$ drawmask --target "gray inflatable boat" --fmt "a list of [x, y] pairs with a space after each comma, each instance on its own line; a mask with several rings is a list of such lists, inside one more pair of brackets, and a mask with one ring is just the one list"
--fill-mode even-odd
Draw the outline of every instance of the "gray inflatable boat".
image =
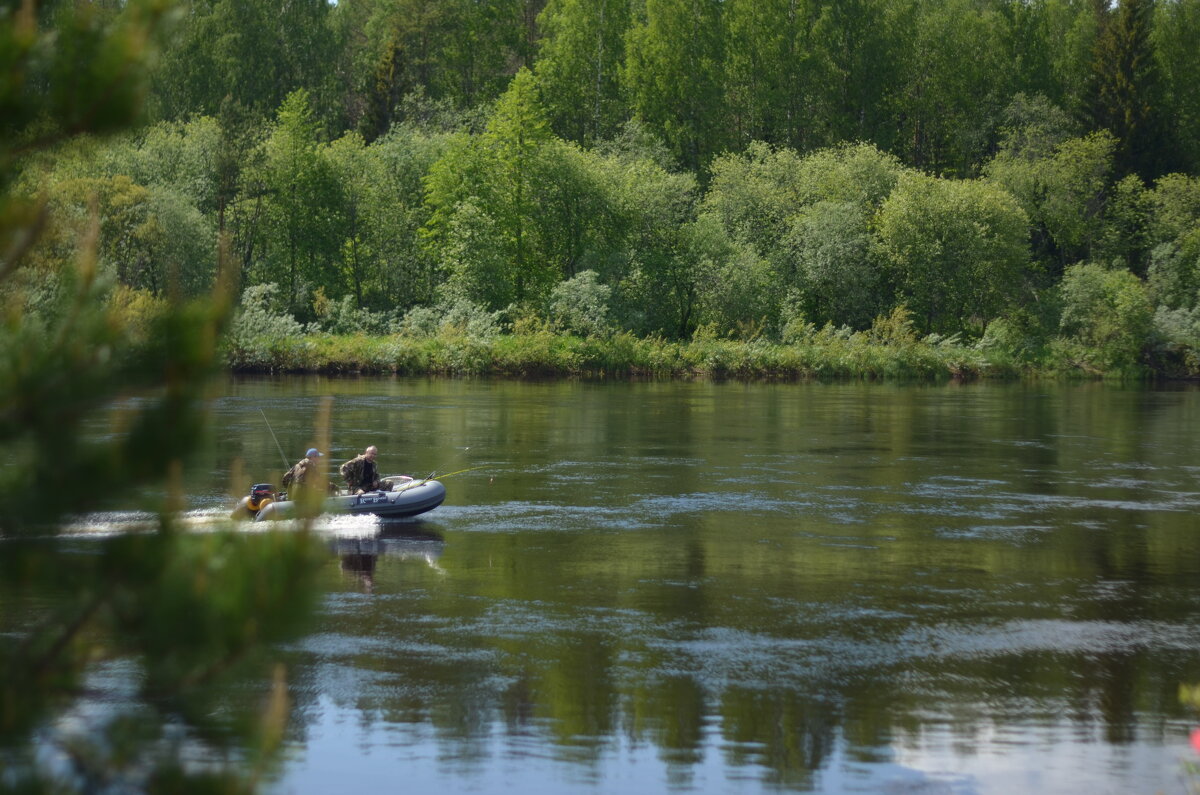
[[[392, 476], [383, 480], [393, 486], [391, 491], [373, 491], [358, 495], [339, 495], [325, 498], [320, 513], [339, 514], [371, 514], [384, 518], [398, 518], [415, 516], [430, 511], [442, 504], [446, 495], [445, 486], [434, 479], [414, 480], [406, 476]], [[255, 500], [256, 492], [252, 490], [250, 497], [242, 499], [234, 513], [234, 518], [251, 518], [255, 521], [261, 521], [292, 518], [296, 515], [298, 505], [293, 501], [285, 499], [270, 499], [263, 493]], [[259, 491], [264, 484], [258, 484], [254, 488]]]

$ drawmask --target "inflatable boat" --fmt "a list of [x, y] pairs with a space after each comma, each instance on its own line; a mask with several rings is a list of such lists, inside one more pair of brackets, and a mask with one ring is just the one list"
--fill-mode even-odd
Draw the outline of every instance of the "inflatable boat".
[[[442, 504], [446, 494], [444, 485], [430, 477], [419, 481], [407, 476], [391, 476], [382, 480], [392, 487], [387, 491], [372, 491], [357, 495], [345, 494], [330, 496], [323, 501], [320, 513], [343, 514], [371, 514], [384, 518], [411, 517], [430, 511]], [[293, 518], [297, 512], [296, 502], [287, 499], [287, 492], [276, 494], [270, 484], [256, 484], [249, 495], [241, 499], [231, 518], [258, 521]]]

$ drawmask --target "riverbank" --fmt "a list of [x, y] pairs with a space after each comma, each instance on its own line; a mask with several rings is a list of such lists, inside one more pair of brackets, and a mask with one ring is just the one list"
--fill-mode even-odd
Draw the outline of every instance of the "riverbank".
[[998, 349], [938, 338], [883, 340], [864, 332], [852, 334], [818, 333], [792, 345], [764, 340], [742, 341], [714, 339], [675, 341], [622, 334], [605, 337], [580, 337], [541, 331], [476, 338], [468, 335], [441, 335], [429, 337], [316, 334], [273, 339], [229, 349], [226, 356], [231, 371], [239, 373], [285, 373], [439, 375], [481, 375], [511, 377], [618, 377], [796, 379], [812, 378], [925, 380], [978, 379], [1011, 379], [1035, 377], [1103, 378], [1107, 377], [1176, 378], [1189, 376], [1186, 369], [1144, 368], [1134, 371], [1105, 368], [1078, 351], [1055, 347], [1037, 360], [1023, 360]]

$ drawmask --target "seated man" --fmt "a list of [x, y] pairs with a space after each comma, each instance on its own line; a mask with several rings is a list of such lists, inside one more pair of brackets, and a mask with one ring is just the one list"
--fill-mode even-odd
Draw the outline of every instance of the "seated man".
[[310, 488], [317, 486], [319, 491], [328, 491], [332, 493], [336, 493], [334, 485], [325, 481], [320, 481], [325, 485], [322, 490], [315, 481], [317, 468], [316, 459], [324, 456], [315, 448], [310, 448], [306, 453], [305, 457], [299, 461], [283, 475], [282, 483], [285, 490], [289, 490], [296, 494], [303, 488]]
[[377, 448], [373, 445], [366, 448], [364, 453], [342, 464], [340, 471], [341, 475], [345, 479], [352, 494], [362, 494], [366, 491], [380, 490], [387, 491], [391, 489], [391, 484], [380, 480], [375, 463], [378, 452]]

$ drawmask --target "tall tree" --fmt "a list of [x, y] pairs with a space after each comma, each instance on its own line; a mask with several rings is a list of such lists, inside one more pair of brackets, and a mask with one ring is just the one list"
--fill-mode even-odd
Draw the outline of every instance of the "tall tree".
[[984, 168], [987, 178], [1003, 187], [1021, 204], [1032, 224], [1033, 255], [1040, 260], [1053, 280], [1060, 278], [1066, 266], [1092, 255], [1101, 227], [1107, 192], [1111, 181], [1113, 154], [1118, 142], [1105, 130], [1082, 138], [1065, 138], [1049, 129], [1057, 126], [1050, 117], [1043, 117], [1007, 134], [999, 152]]
[[440, 53], [446, 38], [451, 34], [449, 23], [450, 5], [430, 0], [345, 0], [331, 13], [331, 23], [344, 44], [340, 64], [345, 90], [344, 99], [348, 120], [369, 142], [382, 135], [399, 119], [397, 115], [402, 97], [417, 91], [432, 94], [442, 89], [435, 82], [435, 76], [440, 70]]
[[[427, 184], [427, 201], [432, 211], [424, 233], [431, 247], [442, 254], [458, 251], [443, 263], [454, 284], [468, 284], [478, 298], [486, 294], [488, 303], [499, 307], [545, 296], [558, 278], [553, 260], [545, 256], [540, 235], [538, 191], [543, 187], [544, 151], [554, 138], [537, 95], [536, 80], [528, 69], [520, 70], [498, 102], [483, 135], [476, 138], [462, 137], [455, 141], [431, 169]], [[471, 241], [487, 241], [485, 245], [499, 250], [486, 253]], [[489, 265], [482, 269], [470, 265], [481, 256]], [[496, 282], [484, 287], [478, 283], [485, 275]]]
[[159, 118], [176, 119], [195, 114], [218, 115], [225, 99], [251, 112], [259, 120], [266, 120], [290, 92], [302, 87], [319, 100], [321, 118], [336, 115], [331, 106], [332, 65], [335, 61], [335, 42], [326, 23], [332, 6], [324, 0], [185, 0], [186, 4], [153, 75], [150, 111]]
[[1166, 0], [1157, 4], [1152, 34], [1161, 67], [1168, 110], [1165, 115], [1172, 120], [1173, 141], [1178, 145], [1182, 157], [1177, 165], [1190, 173], [1200, 172], [1200, 59], [1195, 56], [1200, 50], [1200, 0]]
[[892, 91], [899, 74], [898, 66], [901, 25], [897, 21], [898, 11], [886, 0], [827, 0], [814, 7], [815, 19], [811, 36], [813, 68], [819, 70], [814, 83], [810, 107], [811, 121], [821, 129], [814, 146], [833, 145], [846, 141], [870, 141], [889, 151], [896, 134], [887, 111], [886, 98]]
[[307, 312], [306, 299], [310, 291], [320, 287], [331, 297], [341, 297], [345, 288], [339, 273], [339, 266], [342, 198], [328, 162], [320, 156], [317, 125], [307, 92], [301, 89], [289, 95], [279, 109], [277, 120], [264, 146], [264, 158], [261, 169], [266, 244], [262, 248], [262, 271], [255, 281], [274, 281], [284, 274], [285, 301], [292, 312]]
[[987, 151], [1000, 113], [1008, 100], [1008, 71], [998, 44], [1006, 39], [1006, 19], [985, 5], [966, 0], [930, 4], [914, 2], [903, 8], [907, 23], [902, 26], [907, 43], [900, 67], [900, 79], [888, 103], [900, 134], [894, 149], [908, 163], [936, 173], [970, 176]]
[[814, 142], [814, 130], [819, 125], [810, 108], [816, 75], [810, 38], [814, 13], [807, 0], [735, 0], [726, 4], [724, 15], [726, 38], [724, 70], [725, 89], [734, 136], [733, 144], [740, 149], [754, 139], [804, 149]]
[[394, 122], [405, 121], [401, 100], [413, 94], [468, 108], [497, 99], [518, 68], [533, 62], [536, 39], [535, 19], [545, 0], [498, 0], [489, 3], [472, 0], [342, 0], [331, 13], [331, 28], [343, 48], [333, 66], [348, 124], [358, 130], [369, 143], [386, 132]]
[[549, 0], [539, 19], [543, 37], [536, 65], [536, 71], [547, 113], [556, 132], [566, 139], [586, 145], [614, 136], [627, 115], [626, 106], [620, 94], [620, 69], [625, 57], [625, 37], [631, 20], [628, 0]]
[[636, 22], [629, 32], [623, 82], [635, 115], [661, 134], [680, 162], [691, 170], [698, 170], [724, 148], [726, 124], [722, 87], [723, 42], [722, 11], [724, 4], [718, 0], [647, 0], [643, 17]]
[[1094, 46], [1091, 77], [1090, 116], [1095, 127], [1109, 130], [1119, 142], [1116, 158], [1118, 176], [1136, 172], [1146, 181], [1151, 181], [1162, 174], [1171, 162], [1167, 136], [1168, 129], [1163, 118], [1163, 100], [1161, 78], [1151, 36], [1155, 0], [1122, 0], [1114, 10], [1105, 0], [1094, 0], [1094, 12], [1098, 21], [1098, 34]]
[[494, 217], [510, 247], [515, 300], [521, 303], [528, 295], [550, 290], [558, 275], [548, 268], [551, 264], [533, 255], [539, 244], [534, 238], [535, 216], [539, 211], [536, 201], [536, 193], [539, 187], [539, 156], [552, 135], [538, 96], [535, 79], [529, 70], [521, 69], [501, 98], [483, 136], [483, 143], [497, 167], [490, 176], [493, 181]]
[[495, 0], [488, 2], [473, 0], [445, 0], [448, 15], [446, 36], [442, 44], [440, 63], [442, 74], [435, 77], [435, 96], [448, 95], [468, 106], [494, 99], [504, 92], [508, 83], [519, 68], [532, 64], [534, 52], [531, 39], [537, 12], [541, 8], [542, 0]]

